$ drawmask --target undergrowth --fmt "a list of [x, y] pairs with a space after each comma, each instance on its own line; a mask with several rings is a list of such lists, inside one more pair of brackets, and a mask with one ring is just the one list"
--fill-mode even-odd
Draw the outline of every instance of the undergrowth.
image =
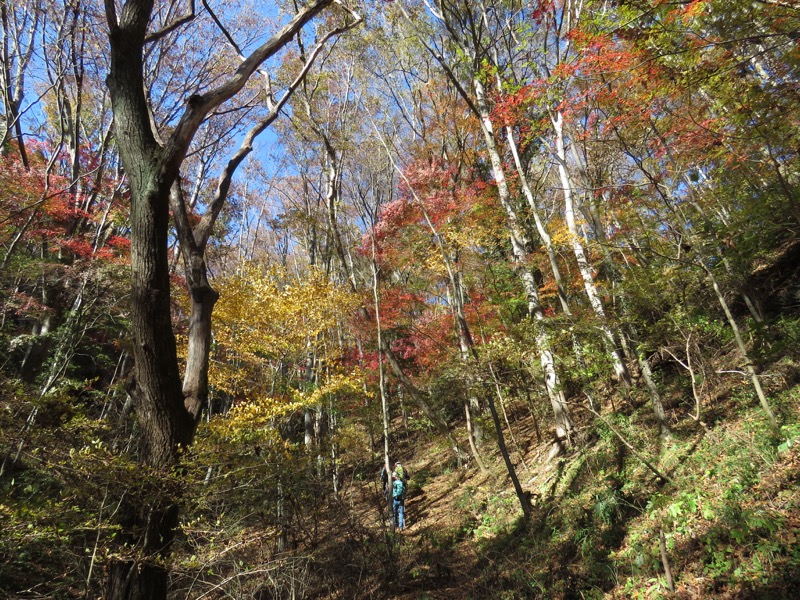
[[[686, 419], [666, 442], [637, 435], [645, 408], [614, 419], [615, 427], [670, 478], [663, 483], [599, 421], [592, 424], [592, 442], [551, 465], [538, 466], [528, 485], [539, 492], [531, 521], [525, 524], [510, 492], [495, 493], [491, 477], [481, 485], [468, 484], [459, 488], [452, 505], [457, 517], [449, 535], [440, 531], [429, 539], [425, 549], [432, 555], [417, 554], [417, 562], [436, 561], [444, 539], [449, 553], [455, 552], [464, 560], [466, 545], [473, 547], [472, 566], [462, 565], [467, 582], [461, 586], [466, 598], [790, 598], [800, 584], [800, 503], [796, 492], [800, 471], [800, 426], [798, 422], [798, 390], [792, 390], [772, 399], [786, 422], [779, 432], [772, 431], [751, 397], [734, 397], [729, 406], [738, 412], [716, 427]], [[661, 536], [672, 581], [667, 578], [661, 547]]]

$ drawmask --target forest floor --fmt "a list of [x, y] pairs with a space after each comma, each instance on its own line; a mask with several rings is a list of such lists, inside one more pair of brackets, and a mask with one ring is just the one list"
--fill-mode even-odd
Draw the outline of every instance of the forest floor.
[[[538, 440], [533, 420], [525, 406], [508, 404], [514, 434], [504, 431], [523, 488], [532, 493], [533, 515], [526, 523], [495, 443], [487, 429], [481, 448], [488, 469], [483, 473], [473, 464], [458, 468], [446, 446], [415, 422], [392, 440], [396, 455], [410, 473], [405, 532], [392, 531], [382, 505], [378, 469], [363, 468], [375, 460], [367, 457], [343, 490], [327, 521], [328, 537], [315, 551], [316, 584], [310, 597], [426, 599], [473, 598], [669, 598], [800, 598], [800, 428], [798, 416], [800, 389], [793, 384], [795, 368], [791, 365], [774, 369], [776, 407], [785, 424], [780, 433], [771, 432], [744, 382], [722, 386], [710, 395], [700, 422], [688, 417], [693, 407], [675, 394], [669, 404], [673, 436], [660, 441], [645, 401], [630, 400], [627, 405], [605, 406], [603, 414], [637, 451], [639, 458], [602, 421], [580, 421], [578, 439], [568, 453], [547, 463], [550, 443]], [[645, 457], [670, 479], [664, 483], [645, 467], [640, 457]], [[664, 554], [673, 582], [667, 581]]]

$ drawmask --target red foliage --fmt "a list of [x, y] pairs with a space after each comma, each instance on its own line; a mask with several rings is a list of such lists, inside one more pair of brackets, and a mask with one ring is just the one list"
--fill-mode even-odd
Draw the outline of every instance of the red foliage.
[[[377, 242], [381, 242], [401, 228], [414, 220], [414, 211], [410, 202], [404, 198], [400, 198], [384, 205], [381, 210], [380, 219], [374, 229], [374, 235]], [[366, 241], [369, 245], [369, 239], [367, 235]]]
[[105, 243], [113, 248], [122, 250], [126, 251], [130, 249], [130, 239], [120, 236], [112, 235]]
[[[418, 160], [406, 169], [398, 187], [399, 197], [382, 207], [380, 218], [372, 233], [376, 242], [378, 259], [383, 262], [396, 255], [400, 248], [410, 249], [407, 244], [397, 244], [397, 237], [407, 230], [415, 235], [420, 235], [430, 243], [431, 225], [438, 231], [469, 212], [476, 201], [478, 189], [466, 185], [457, 167], [440, 160]], [[359, 252], [367, 256], [371, 254], [371, 236], [364, 235]]]
[[424, 306], [424, 301], [421, 296], [399, 288], [389, 288], [381, 292], [381, 320], [385, 327], [402, 327], [407, 325], [411, 319], [412, 315], [419, 313]]
[[441, 160], [418, 160], [410, 165], [404, 172], [404, 177], [398, 186], [401, 196], [409, 201], [421, 202], [423, 206], [417, 206], [420, 210], [424, 208], [433, 223], [437, 225], [449, 217], [452, 212], [457, 209], [459, 200], [459, 192], [457, 179], [459, 174], [456, 165], [449, 165]]
[[18, 317], [35, 318], [39, 318], [46, 314], [53, 312], [53, 309], [45, 305], [39, 300], [33, 296], [22, 292], [12, 292], [9, 297], [2, 307], [3, 312], [7, 313], [11, 313]]
[[554, 3], [553, 0], [539, 0], [529, 10], [529, 19], [538, 24], [543, 23], [545, 19], [549, 17], [554, 7]]
[[533, 102], [534, 102], [543, 94], [546, 84], [546, 80], [538, 79], [527, 85], [512, 93], [502, 94], [496, 94], [494, 100], [494, 106], [491, 115], [492, 122], [498, 127], [503, 127], [512, 126], [527, 120], [525, 113]]
[[[108, 205], [101, 195], [96, 198], [86, 190], [73, 194], [69, 189], [69, 179], [55, 172], [49, 172], [45, 158], [51, 151], [46, 144], [32, 142], [28, 148], [30, 156], [30, 169], [25, 169], [16, 155], [0, 157], [0, 227], [4, 227], [8, 236], [12, 237], [19, 231], [23, 232], [22, 243], [40, 247], [50, 252], [58, 252], [60, 261], [66, 263], [76, 260], [94, 260], [118, 262], [127, 258], [129, 242], [119, 235], [111, 235], [108, 247], [100, 247], [95, 251], [94, 246], [101, 215]], [[116, 186], [114, 182], [102, 181], [101, 189], [113, 190]], [[91, 152], [82, 151], [82, 159], [91, 162]]]
[[413, 329], [409, 335], [394, 342], [392, 350], [407, 361], [412, 361], [420, 369], [424, 370], [433, 369], [446, 361], [454, 346], [446, 340], [453, 338], [453, 316], [448, 312], [437, 312], [429, 311], [416, 320]]
[[76, 258], [88, 258], [92, 256], [93, 252], [93, 248], [91, 243], [84, 239], [76, 238], [72, 238], [70, 239], [63, 239], [59, 242], [61, 247], [70, 251]]

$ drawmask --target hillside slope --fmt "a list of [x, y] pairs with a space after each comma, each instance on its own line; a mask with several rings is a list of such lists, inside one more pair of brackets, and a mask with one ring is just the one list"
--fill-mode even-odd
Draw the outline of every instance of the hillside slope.
[[[797, 422], [800, 388], [791, 385], [778, 395], [778, 406], [787, 423], [778, 435], [772, 435], [743, 383], [730, 386], [706, 407], [706, 421], [693, 421], [677, 395], [672, 402], [673, 436], [665, 442], [637, 435], [651, 419], [646, 406], [626, 405], [616, 413], [604, 412], [604, 420], [581, 422], [582, 436], [563, 457], [546, 464], [548, 443], [536, 443], [531, 418], [515, 421], [513, 457], [526, 490], [531, 490], [535, 511], [526, 524], [492, 439], [485, 440], [482, 450], [491, 468], [484, 474], [474, 467], [459, 468], [447, 461], [446, 450], [422, 430], [410, 430], [399, 442], [399, 457], [411, 472], [406, 533], [392, 533], [382, 515], [377, 471], [352, 469], [355, 477], [329, 512], [324, 542], [312, 551], [308, 597], [357, 598], [793, 598], [800, 587], [800, 497], [797, 486], [800, 476], [800, 426]], [[661, 482], [641, 461], [644, 456], [670, 480]], [[662, 533], [664, 554], [673, 581], [670, 593], [661, 546]], [[787, 368], [775, 378], [786, 382], [793, 369]], [[714, 423], [714, 415], [729, 414], [724, 422]], [[620, 437], [637, 449], [638, 456], [628, 449]]]

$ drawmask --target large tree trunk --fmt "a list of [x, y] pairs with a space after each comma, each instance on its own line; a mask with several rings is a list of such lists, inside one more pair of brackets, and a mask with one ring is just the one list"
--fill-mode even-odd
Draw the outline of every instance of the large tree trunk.
[[[119, 26], [111, 29], [111, 69], [108, 77], [120, 154], [131, 184], [131, 271], [132, 285], [131, 314], [135, 383], [132, 395], [141, 432], [141, 461], [167, 476], [176, 464], [179, 446], [190, 442], [194, 421], [184, 407], [175, 341], [171, 322], [169, 268], [167, 249], [170, 187], [177, 174], [177, 164], [164, 165], [159, 162], [162, 151], [151, 129], [149, 112], [143, 92], [143, 45], [148, 18], [130, 12], [138, 10], [150, 13], [153, 5], [145, 2], [137, 6], [126, 5]], [[177, 506], [154, 510], [135, 505], [131, 510], [132, 531], [144, 530], [143, 541], [132, 559], [112, 564], [109, 574], [108, 597], [112, 600], [157, 599], [166, 598], [167, 578], [165, 567], [156, 562], [148, 563], [142, 557], [162, 557], [171, 540], [177, 517]]]
[[[190, 444], [199, 413], [207, 395], [207, 373], [212, 309], [217, 296], [206, 280], [204, 257], [205, 245], [226, 194], [218, 194], [219, 201], [202, 219], [193, 244], [183, 248], [190, 253], [187, 268], [192, 300], [189, 367], [182, 387], [171, 320], [167, 235], [169, 226], [171, 189], [190, 144], [202, 122], [211, 111], [237, 94], [262, 63], [284, 47], [304, 25], [330, 4], [332, 0], [312, 0], [270, 38], [240, 62], [240, 66], [213, 89], [189, 97], [184, 111], [163, 144], [154, 130], [145, 91], [144, 70], [144, 50], [146, 43], [160, 39], [166, 30], [148, 35], [154, 0], [126, 0], [118, 13], [116, 2], [104, 2], [110, 42], [110, 71], [107, 79], [115, 121], [115, 132], [120, 154], [131, 188], [131, 268], [132, 286], [131, 313], [135, 382], [132, 392], [141, 431], [141, 460], [158, 475], [168, 477], [177, 465], [180, 447]], [[115, 600], [166, 598], [167, 574], [159, 559], [166, 557], [179, 513], [174, 501], [154, 499], [153, 506], [133, 506], [125, 534], [140, 554], [111, 566], [107, 596]], [[175, 219], [187, 219], [183, 202]], [[185, 227], [181, 227], [183, 240], [189, 240]], [[240, 159], [241, 153], [233, 158], [234, 168]], [[143, 538], [135, 539], [135, 532], [144, 533]], [[139, 557], [153, 558], [150, 564]]]
[[143, 438], [143, 458], [145, 463], [157, 469], [169, 468], [173, 465], [179, 445], [190, 442], [193, 427], [192, 420], [184, 405], [181, 381], [177, 360], [176, 344], [171, 321], [169, 270], [167, 254], [167, 231], [169, 219], [169, 186], [162, 185], [139, 199], [134, 192], [132, 202], [131, 262], [132, 284], [131, 323], [134, 344], [136, 392], [134, 398]]
[[106, 596], [106, 600], [124, 600], [136, 598], [159, 600], [166, 597], [167, 581], [167, 574], [164, 568], [153, 565], [142, 565], [133, 561], [119, 561], [112, 564], [109, 571], [109, 584]]
[[[176, 345], [170, 317], [169, 270], [167, 256], [168, 186], [165, 194], [147, 194], [142, 202], [134, 193], [132, 207], [132, 293], [131, 312], [135, 382], [133, 397], [142, 438], [141, 458], [146, 465], [168, 477], [177, 463], [179, 447], [190, 443], [195, 421], [185, 407], [177, 359]], [[142, 562], [137, 556], [131, 561], [113, 564], [109, 574], [108, 598], [112, 600], [157, 599], [166, 598], [166, 569], [159, 563]], [[156, 507], [133, 506], [131, 518], [134, 530], [144, 530], [140, 557], [162, 557], [169, 547], [177, 520], [177, 506], [164, 506], [155, 498]]]

